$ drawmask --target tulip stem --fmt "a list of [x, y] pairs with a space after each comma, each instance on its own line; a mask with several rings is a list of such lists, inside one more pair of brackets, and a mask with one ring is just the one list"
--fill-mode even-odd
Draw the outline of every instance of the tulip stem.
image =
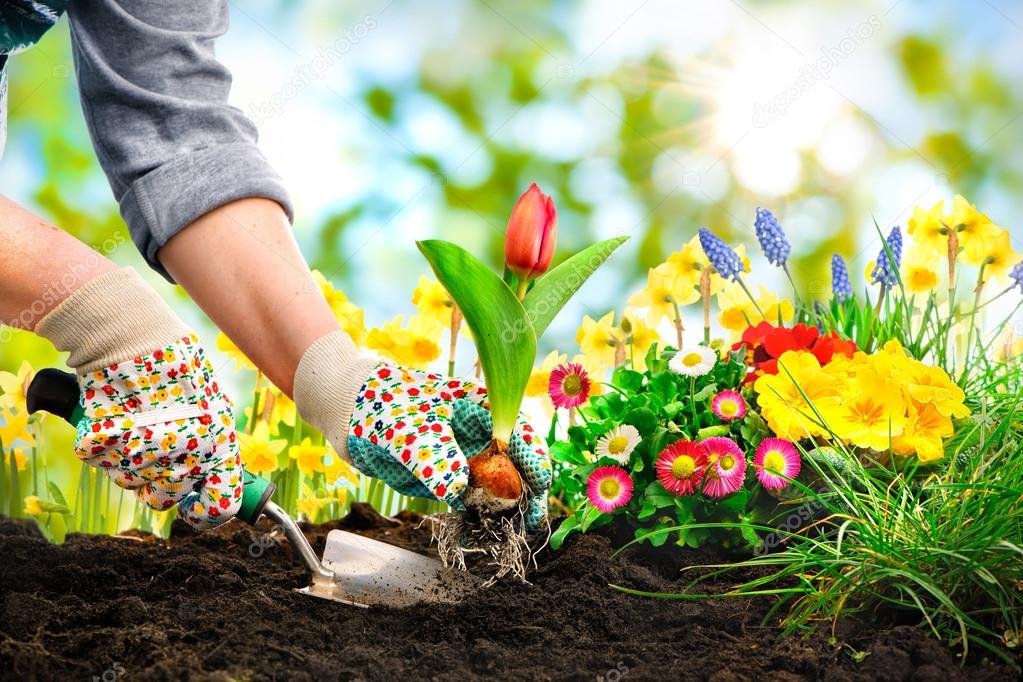
[[448, 366], [448, 376], [454, 376], [455, 372], [455, 360], [458, 334], [462, 323], [462, 315], [459, 307], [452, 302], [452, 309], [450, 329], [450, 340]]
[[524, 299], [528, 291], [529, 284], [529, 280], [525, 279], [520, 279], [518, 285], [517, 293], [517, 297], [520, 301]]

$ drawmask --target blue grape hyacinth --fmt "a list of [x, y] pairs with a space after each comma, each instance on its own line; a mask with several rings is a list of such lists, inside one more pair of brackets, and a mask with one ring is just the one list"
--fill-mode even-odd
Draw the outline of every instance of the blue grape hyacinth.
[[791, 252], [791, 247], [778, 221], [770, 210], [757, 207], [754, 226], [756, 235], [763, 251], [769, 262], [780, 267], [784, 267]]
[[[871, 274], [871, 282], [881, 284], [884, 289], [894, 287], [898, 282], [898, 271], [901, 262], [902, 238], [900, 227], [894, 226], [891, 231], [886, 241], [888, 249], [882, 248]], [[893, 261], [889, 261], [888, 250], [893, 255]]]
[[1010, 272], [1009, 277], [1013, 282], [1012, 286], [1020, 288], [1021, 293], [1023, 293], [1023, 261], [1020, 262], [1016, 264]]
[[833, 297], [837, 302], [842, 302], [852, 297], [853, 295], [846, 264], [840, 255], [834, 254], [832, 257], [831, 272], [832, 270], [832, 285]]
[[738, 255], [723, 241], [707, 229], [702, 227], [699, 230], [699, 238], [703, 251], [713, 267], [722, 277], [727, 277], [737, 281], [743, 271], [743, 264]]

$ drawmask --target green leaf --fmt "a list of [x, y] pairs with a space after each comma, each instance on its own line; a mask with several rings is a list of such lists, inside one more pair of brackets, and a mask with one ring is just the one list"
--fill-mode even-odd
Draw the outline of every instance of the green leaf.
[[589, 528], [603, 513], [601, 510], [593, 506], [589, 506], [584, 513], [580, 525], [580, 530], [585, 533]]
[[68, 506], [67, 502], [59, 487], [53, 481], [49, 481], [47, 486], [50, 493], [50, 495], [55, 502], [66, 507]]
[[612, 379], [612, 383], [617, 387], [626, 392], [635, 393], [641, 389], [643, 382], [645, 376], [641, 373], [624, 367], [620, 367], [613, 372]]
[[496, 437], [508, 440], [511, 436], [536, 355], [536, 336], [521, 303], [504, 281], [477, 258], [453, 243], [440, 240], [425, 240], [416, 242], [439, 280], [459, 307], [473, 335], [485, 378]]
[[562, 462], [575, 465], [584, 465], [589, 463], [587, 459], [579, 450], [576, 446], [571, 443], [563, 441], [557, 441], [550, 447], [550, 455], [552, 460], [556, 462]]
[[566, 518], [550, 537], [550, 545], [553, 550], [558, 550], [562, 545], [565, 539], [573, 532], [577, 531], [579, 527], [579, 519], [577, 514]]
[[697, 392], [693, 397], [694, 401], [698, 402], [712, 398], [717, 392], [717, 385], [714, 383], [710, 383]]
[[659, 422], [654, 412], [647, 408], [643, 407], [633, 409], [626, 413], [621, 422], [633, 425], [643, 437], [650, 435], [657, 426]]
[[627, 241], [629, 237], [616, 237], [594, 244], [571, 257], [534, 282], [533, 286], [523, 301], [527, 317], [537, 337], [541, 335], [564, 305], [608, 257], [621, 245]]

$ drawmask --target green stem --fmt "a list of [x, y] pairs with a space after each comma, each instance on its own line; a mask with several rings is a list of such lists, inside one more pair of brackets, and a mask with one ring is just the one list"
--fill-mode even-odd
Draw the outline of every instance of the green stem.
[[690, 377], [690, 404], [693, 423], [694, 434], [698, 427], [698, 423], [695, 402], [695, 392], [696, 377]]
[[760, 307], [745, 283], [742, 278], [737, 276], [735, 280], [740, 286], [762, 318], [766, 321], [767, 319], [766, 315]]
[[520, 301], [524, 299], [528, 291], [529, 285], [529, 280], [525, 279], [519, 279], [516, 295]]
[[678, 346], [677, 347], [680, 352], [682, 349], [684, 328], [682, 323], [679, 305], [673, 296], [671, 302], [673, 309], [674, 317], [673, 322], [675, 329], [677, 342]]

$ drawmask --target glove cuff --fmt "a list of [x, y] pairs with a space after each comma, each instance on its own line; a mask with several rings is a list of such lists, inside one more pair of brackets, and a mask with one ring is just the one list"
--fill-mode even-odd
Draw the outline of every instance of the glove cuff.
[[306, 350], [297, 368], [294, 383], [294, 402], [301, 417], [320, 430], [346, 462], [351, 462], [347, 444], [351, 416], [357, 396], [377, 361], [361, 355], [348, 335], [343, 331], [338, 330], [321, 337]]
[[58, 350], [70, 353], [66, 363], [81, 374], [149, 353], [189, 334], [189, 329], [141, 276], [131, 268], [121, 268], [95, 277], [75, 291], [39, 321], [35, 332], [50, 340]]

